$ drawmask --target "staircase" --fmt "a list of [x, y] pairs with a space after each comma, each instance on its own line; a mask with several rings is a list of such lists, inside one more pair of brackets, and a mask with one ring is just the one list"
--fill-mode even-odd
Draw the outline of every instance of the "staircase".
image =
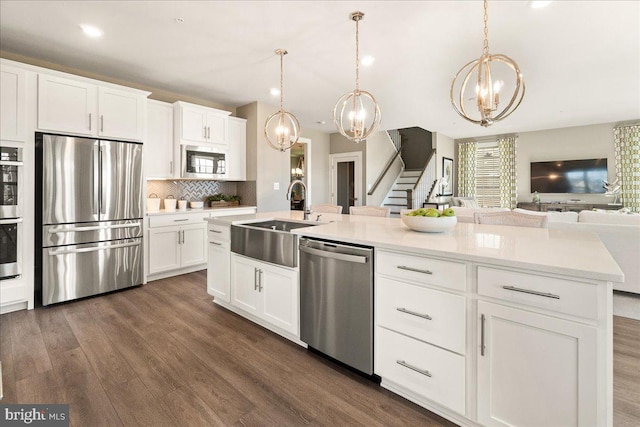
[[404, 170], [400, 175], [386, 196], [382, 206], [390, 208], [390, 213], [392, 217], [400, 217], [400, 209], [407, 209], [407, 190], [413, 189], [421, 174], [422, 170]]

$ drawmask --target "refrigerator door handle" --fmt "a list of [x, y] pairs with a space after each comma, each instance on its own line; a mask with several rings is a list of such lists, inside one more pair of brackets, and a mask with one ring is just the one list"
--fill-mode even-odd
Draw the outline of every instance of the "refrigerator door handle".
[[103, 165], [104, 159], [103, 160], [105, 146], [100, 145], [99, 154], [99, 172], [100, 182], [99, 193], [100, 215], [106, 215], [105, 208], [106, 204], [104, 200], [104, 173], [103, 169], [104, 163]]
[[12, 218], [10, 219], [0, 219], [0, 225], [5, 225], [22, 223], [23, 222], [23, 218]]
[[135, 246], [139, 246], [142, 242], [134, 242], [130, 243], [116, 244], [104, 246], [98, 246], [86, 248], [74, 249], [70, 249], [56, 250], [53, 248], [49, 249], [48, 254], [50, 256], [55, 256], [68, 254], [92, 252], [104, 250], [109, 250], [118, 248], [122, 248]]
[[97, 216], [99, 208], [98, 203], [99, 192], [100, 170], [100, 161], [99, 146], [97, 142], [93, 147], [92, 168], [92, 196], [93, 200], [92, 207], [92, 213]]
[[122, 224], [112, 225], [88, 226], [82, 227], [61, 227], [51, 228], [47, 231], [51, 234], [71, 232], [95, 231], [100, 230], [104, 230], [126, 228], [141, 228], [141, 223], [137, 223]]

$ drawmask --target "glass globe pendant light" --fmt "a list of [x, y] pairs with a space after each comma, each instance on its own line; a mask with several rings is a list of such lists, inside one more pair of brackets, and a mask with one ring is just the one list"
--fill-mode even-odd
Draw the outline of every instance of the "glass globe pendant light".
[[283, 152], [289, 149], [298, 142], [300, 131], [300, 125], [298, 120], [295, 115], [284, 110], [283, 105], [283, 56], [289, 53], [284, 49], [277, 49], [275, 53], [280, 56], [280, 109], [267, 118], [264, 129], [264, 133], [268, 144], [273, 148]]
[[377, 130], [380, 124], [381, 116], [380, 108], [372, 94], [359, 88], [359, 21], [363, 19], [365, 13], [359, 12], [354, 12], [349, 16], [356, 24], [356, 86], [354, 91], [345, 94], [338, 100], [334, 108], [334, 123], [337, 129], [343, 136], [356, 143], [363, 141], [370, 135]]
[[[450, 100], [456, 112], [465, 119], [473, 123], [486, 127], [507, 117], [516, 110], [522, 101], [525, 91], [525, 87], [522, 75], [516, 62], [506, 55], [489, 53], [488, 34], [488, 0], [484, 0], [484, 43], [483, 52], [481, 57], [466, 64], [456, 74], [452, 82], [450, 92]], [[499, 110], [500, 92], [504, 86], [504, 81], [499, 78], [510, 76], [514, 77], [513, 93], [503, 109]], [[465, 106], [465, 99], [474, 100], [480, 115], [473, 117], [468, 112]], [[454, 94], [457, 88], [458, 93], [457, 100]], [[475, 89], [469, 84], [476, 82]]]

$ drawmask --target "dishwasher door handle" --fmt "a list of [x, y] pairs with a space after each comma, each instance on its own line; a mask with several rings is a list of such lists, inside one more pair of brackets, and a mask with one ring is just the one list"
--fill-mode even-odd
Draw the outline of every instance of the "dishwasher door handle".
[[365, 256], [354, 255], [332, 252], [330, 252], [317, 249], [304, 246], [300, 246], [299, 249], [302, 252], [308, 253], [314, 255], [332, 259], [354, 263], [367, 263], [369, 257]]

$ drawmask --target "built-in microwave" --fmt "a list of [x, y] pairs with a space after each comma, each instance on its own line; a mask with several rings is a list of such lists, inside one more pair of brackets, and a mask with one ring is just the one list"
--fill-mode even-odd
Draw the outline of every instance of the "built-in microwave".
[[224, 179], [227, 173], [226, 156], [226, 151], [211, 147], [182, 145], [181, 150], [181, 178], [188, 178], [213, 179]]

